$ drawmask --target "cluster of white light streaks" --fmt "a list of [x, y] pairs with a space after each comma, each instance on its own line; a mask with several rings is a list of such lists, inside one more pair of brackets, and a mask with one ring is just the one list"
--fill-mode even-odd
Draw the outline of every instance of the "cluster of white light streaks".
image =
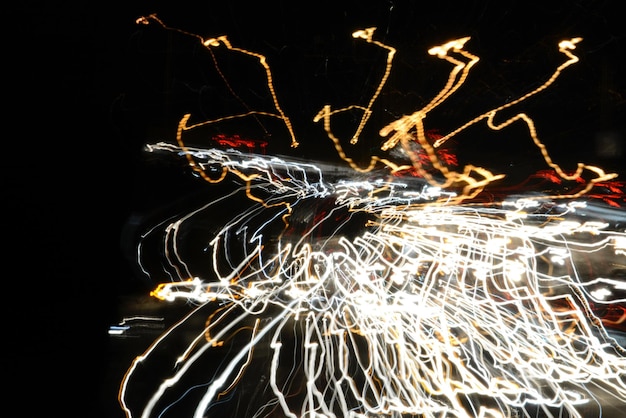
[[[626, 399], [626, 358], [624, 350], [608, 333], [589, 305], [625, 303], [623, 283], [580, 274], [577, 260], [597, 253], [626, 265], [624, 249], [625, 232], [610, 230], [608, 223], [592, 219], [581, 222], [575, 215], [585, 207], [583, 203], [564, 202], [542, 211], [540, 200], [522, 200], [491, 206], [431, 204], [445, 195], [424, 183], [421, 189], [383, 180], [326, 182], [317, 166], [291, 163], [285, 160], [230, 151], [185, 149], [161, 143], [149, 149], [191, 154], [206, 169], [220, 167], [250, 181], [241, 191], [256, 203], [246, 211], [236, 215], [209, 241], [213, 260], [211, 277], [196, 278], [178, 251], [178, 233], [208, 211], [212, 203], [180, 217], [164, 229], [163, 244], [178, 281], [159, 286], [152, 294], [161, 299], [185, 298], [216, 309], [190, 345], [178, 357], [170, 375], [143, 406], [141, 417], [163, 416], [170, 404], [162, 405], [169, 391], [179, 391], [187, 375], [197, 371], [197, 364], [237, 334], [248, 335], [226, 358], [195, 401], [195, 418], [207, 416], [249, 375], [264, 374], [270, 397], [248, 416], [330, 417], [411, 416], [436, 417], [506, 417], [539, 408], [545, 416], [583, 417], [577, 408], [595, 399], [596, 384], [616, 399]], [[343, 211], [347, 230], [351, 217], [364, 214], [366, 219], [349, 239], [340, 225], [323, 239], [315, 234], [335, 214]], [[124, 400], [136, 368], [185, 323], [184, 319], [149, 348], [132, 366], [122, 384], [120, 399], [129, 417], [133, 415]], [[312, 209], [306, 202], [333, 200], [330, 211], [300, 230], [289, 221]], [[278, 224], [283, 232], [277, 238], [264, 235]], [[232, 253], [232, 242], [243, 235], [238, 253]], [[269, 353], [260, 354], [262, 343], [269, 346]]]

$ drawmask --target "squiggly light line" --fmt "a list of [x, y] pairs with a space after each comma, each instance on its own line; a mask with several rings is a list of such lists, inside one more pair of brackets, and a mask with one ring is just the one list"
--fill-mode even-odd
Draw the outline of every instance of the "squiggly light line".
[[[134, 416], [128, 401], [128, 390], [137, 368], [203, 308], [212, 309], [208, 320], [178, 357], [169, 377], [162, 381], [139, 408], [141, 417], [163, 416], [174, 403], [168, 394], [179, 391], [188, 396], [187, 382], [217, 347], [234, 347], [198, 389], [202, 393], [194, 399], [194, 418], [205, 417], [233, 397], [246, 378], [262, 378], [263, 396], [248, 399], [249, 416], [328, 417], [414, 416], [435, 417], [506, 417], [536, 409], [548, 416], [584, 417], [578, 408], [596, 399], [598, 389], [619, 400], [626, 399], [626, 350], [608, 333], [595, 308], [626, 302], [621, 281], [588, 276], [580, 271], [580, 262], [594, 255], [611, 256], [624, 266], [626, 232], [613, 230], [609, 222], [577, 216], [587, 205], [569, 198], [557, 204], [549, 197], [522, 198], [490, 204], [458, 204], [474, 197], [499, 176], [479, 167], [467, 166], [460, 174], [440, 164], [434, 148], [470, 125], [486, 119], [490, 129], [501, 129], [520, 119], [525, 122], [548, 164], [563, 178], [578, 178], [584, 168], [597, 175], [581, 193], [558, 197], [576, 197], [613, 175], [583, 163], [572, 177], [553, 163], [536, 135], [532, 120], [522, 113], [497, 125], [492, 121], [499, 110], [517, 103], [547, 87], [566, 66], [578, 60], [570, 53], [579, 39], [561, 42], [560, 49], [569, 58], [543, 86], [513, 102], [485, 113], [431, 145], [424, 132], [423, 120], [427, 113], [460, 87], [477, 58], [463, 49], [468, 37], [429, 50], [455, 66], [443, 91], [428, 106], [381, 129], [382, 137], [390, 136], [383, 149], [401, 144], [410, 154], [415, 140], [425, 151], [445, 180], [440, 182], [411, 160], [425, 181], [403, 181], [373, 169], [379, 163], [395, 172], [402, 166], [376, 156], [362, 173], [370, 173], [368, 178], [329, 181], [317, 165], [230, 150], [192, 148], [183, 144], [183, 132], [199, 125], [188, 125], [189, 114], [180, 121], [176, 145], [159, 143], [148, 146], [151, 152], [178, 153], [204, 179], [212, 183], [232, 178], [245, 182], [239, 192], [248, 197], [251, 206], [232, 216], [209, 240], [210, 270], [197, 277], [181, 250], [186, 229], [213, 209], [219, 199], [193, 210], [164, 227], [163, 244], [174, 281], [159, 285], [151, 295], [164, 300], [184, 299], [198, 304], [197, 310], [180, 321], [133, 362], [120, 387], [119, 400], [128, 417]], [[378, 43], [389, 52], [386, 72], [351, 141], [356, 142], [391, 68], [394, 49]], [[330, 106], [317, 115], [340, 155], [353, 169], [359, 168], [345, 155], [330, 127]], [[355, 34], [372, 43], [373, 28]], [[448, 56], [449, 50], [469, 59], [467, 63]], [[271, 88], [271, 75], [263, 57], [253, 53], [266, 69]], [[623, 309], [613, 323], [621, 324], [626, 318]], [[219, 46], [212, 40], [202, 42], [207, 47]], [[281, 110], [275, 115], [290, 125]]]

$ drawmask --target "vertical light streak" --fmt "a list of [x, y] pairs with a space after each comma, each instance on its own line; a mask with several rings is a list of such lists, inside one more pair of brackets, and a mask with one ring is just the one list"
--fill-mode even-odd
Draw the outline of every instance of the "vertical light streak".
[[[331, 111], [328, 105], [317, 115], [340, 157], [356, 172], [371, 172], [367, 181], [350, 176], [331, 182], [317, 165], [230, 150], [192, 148], [183, 141], [184, 132], [205, 124], [220, 123], [226, 117], [189, 126], [190, 114], [181, 118], [175, 144], [150, 144], [149, 151], [179, 154], [208, 183], [236, 180], [244, 185], [227, 197], [246, 196], [249, 206], [234, 214], [206, 241], [210, 268], [194, 272], [179, 244], [197, 219], [210, 215], [214, 202], [200, 207], [163, 226], [162, 244], [172, 282], [159, 285], [151, 295], [165, 301], [182, 298], [199, 306], [137, 358], [125, 376], [119, 391], [120, 403], [129, 418], [135, 414], [127, 402], [138, 365], [145, 363], [197, 315], [210, 312], [203, 328], [195, 331], [193, 340], [176, 358], [175, 366], [147, 399], [134, 401], [141, 417], [166, 416], [171, 406], [192, 392], [203, 392], [192, 399], [194, 418], [215, 414], [243, 414], [247, 416], [332, 417], [406, 416], [441, 417], [506, 417], [535, 409], [547, 416], [583, 417], [580, 407], [595, 399], [597, 386], [621, 403], [626, 397], [626, 350], [606, 328], [624, 322], [626, 313], [603, 323], [596, 306], [624, 303], [624, 283], [580, 269], [591, 257], [610, 258], [618, 265], [626, 265], [626, 231], [613, 229], [611, 222], [586, 218], [586, 203], [573, 200], [615, 175], [582, 163], [574, 174], [567, 174], [554, 164], [537, 135], [534, 123], [523, 112], [497, 125], [493, 120], [500, 110], [518, 104], [550, 86], [563, 69], [579, 60], [571, 52], [580, 38], [560, 42], [559, 48], [568, 58], [543, 85], [513, 101], [481, 115], [431, 144], [424, 125], [425, 116], [461, 87], [478, 58], [464, 49], [469, 38], [460, 38], [429, 50], [430, 54], [454, 64], [446, 85], [427, 106], [380, 129], [384, 150], [402, 145], [422, 179], [418, 184], [387, 175], [406, 167], [373, 155], [367, 168], [359, 168], [345, 153], [329, 125], [332, 115], [355, 107]], [[580, 192], [561, 195], [562, 203], [554, 203], [555, 195], [481, 204], [470, 201], [502, 175], [469, 164], [458, 173], [439, 161], [435, 148], [468, 127], [484, 119], [490, 129], [500, 130], [519, 120], [527, 124], [531, 138], [550, 167], [563, 179], [578, 179], [584, 169], [597, 175]], [[264, 115], [283, 119], [296, 146], [289, 120], [280, 109], [265, 56], [231, 46], [226, 37], [199, 39], [207, 49], [225, 45], [229, 50], [254, 56], [266, 71], [267, 81], [277, 113], [252, 112], [234, 116]], [[374, 27], [353, 35], [388, 51], [385, 74], [366, 108], [351, 141], [356, 143], [388, 78], [395, 49], [373, 40]], [[201, 381], [193, 384], [204, 360], [221, 347], [230, 349]], [[441, 182], [425, 170], [412, 154], [415, 142], [426, 152], [432, 166], [444, 177]], [[260, 396], [248, 399], [238, 391], [248, 378], [257, 380], [261, 374]], [[207, 168], [219, 168], [217, 177], [207, 175]], [[380, 162], [389, 171], [381, 173], [373, 170]], [[154, 15], [139, 22], [155, 21], [168, 30]]]

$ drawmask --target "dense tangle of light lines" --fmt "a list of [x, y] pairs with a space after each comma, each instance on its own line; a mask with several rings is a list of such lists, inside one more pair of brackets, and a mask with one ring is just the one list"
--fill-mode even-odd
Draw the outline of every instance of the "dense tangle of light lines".
[[[199, 125], [188, 125], [189, 114], [179, 123], [178, 144], [157, 143], [149, 146], [148, 151], [171, 153], [187, 159], [194, 171], [210, 183], [232, 181], [241, 187], [155, 227], [145, 235], [160, 234], [170, 281], [159, 285], [151, 294], [162, 300], [183, 299], [197, 304], [193, 311], [167, 331], [133, 362], [120, 387], [120, 403], [128, 416], [166, 417], [183, 403], [192, 404], [193, 416], [382, 417], [441, 417], [582, 416], [582, 406], [602, 415], [602, 397], [626, 400], [626, 352], [606, 327], [621, 327], [626, 319], [623, 309], [604, 319], [596, 314], [599, 309], [626, 303], [626, 286], [599, 267], [609, 258], [614, 266], [626, 265], [626, 233], [612, 227], [616, 219], [587, 217], [585, 202], [573, 200], [599, 182], [613, 178], [597, 167], [579, 164], [577, 173], [569, 174], [553, 163], [537, 136], [531, 119], [522, 114], [497, 126], [492, 120], [498, 109], [469, 123], [485, 119], [493, 130], [523, 119], [550, 167], [565, 179], [588, 170], [596, 175], [580, 193], [559, 201], [546, 197], [519, 198], [485, 205], [469, 202], [488, 184], [500, 176], [478, 167], [467, 167], [460, 173], [441, 165], [422, 128], [428, 107], [381, 130], [383, 137], [394, 132], [383, 147], [401, 145], [410, 156], [418, 142], [442, 176], [435, 178], [411, 160], [424, 179], [392, 177], [403, 166], [374, 156], [369, 167], [361, 170], [344, 153], [329, 124], [331, 110], [327, 106], [318, 116], [340, 155], [358, 175], [332, 175], [314, 164], [232, 150], [190, 148], [182, 141], [182, 133]], [[200, 219], [211, 216], [225, 201], [244, 194], [249, 205], [226, 219], [206, 241], [206, 260], [189, 260], [187, 234]], [[141, 368], [156, 357], [167, 376], [141, 399], [130, 396]], [[475, 59], [468, 64], [457, 62], [447, 86], [431, 105], [436, 106], [461, 85]], [[208, 318], [178, 353], [167, 353], [167, 342], [182, 336], [198, 316]], [[467, 58], [461, 39], [430, 51], [444, 60], [451, 48]], [[372, 42], [373, 28], [354, 35]], [[266, 69], [271, 87], [271, 74], [263, 56], [255, 55]], [[287, 117], [280, 111], [271, 116], [284, 120], [292, 133]], [[577, 39], [560, 44], [566, 54]], [[141, 266], [145, 249], [140, 242], [137, 253]], [[163, 355], [177, 357], [170, 364], [163, 364]], [[208, 47], [218, 46], [218, 40], [201, 41]], [[366, 122], [373, 100], [363, 109]], [[591, 274], [580, 267], [596, 264]], [[394, 50], [381, 44], [390, 51], [387, 76]], [[373, 169], [380, 163], [386, 171]]]
[[[258, 189], [277, 197], [281, 203], [270, 216], [264, 200], [226, 224], [210, 242], [214, 281], [175, 281], [159, 286], [152, 294], [162, 299], [187, 298], [199, 303], [220, 305], [220, 310], [177, 360], [178, 370], [158, 388], [144, 412], [147, 417], [165, 392], [180, 383], [201, 355], [210, 356], [211, 349], [229, 339], [230, 334], [249, 326], [249, 317], [259, 318], [249, 332], [249, 340], [206, 387], [196, 415], [203, 416], [254, 364], [255, 346], [265, 340], [273, 352], [265, 364], [275, 399], [259, 409], [257, 417], [279, 407], [286, 416], [398, 416], [405, 414], [429, 416], [510, 416], [512, 408], [533, 405], [564, 408], [576, 417], [575, 406], [589, 401], [591, 394], [586, 384], [602, 383], [610, 394], [626, 398], [624, 375], [626, 364], [623, 350], [594, 318], [588, 300], [598, 304], [624, 302], [624, 284], [605, 277], [586, 282], [579, 277], [575, 260], [596, 253], [624, 259], [626, 240], [624, 233], [606, 231], [608, 223], [563, 221], [585, 207], [574, 202], [553, 207], [550, 213], [528, 211], [537, 201], [506, 202], [501, 208], [463, 205], [424, 205], [443, 193], [426, 185], [420, 191], [402, 189], [402, 183], [350, 181], [326, 184], [314, 165], [291, 164], [280, 159], [216, 150], [186, 150], [199, 159], [245, 173], [254, 171]], [[332, 233], [326, 241], [313, 238], [330, 214], [295, 234], [286, 234], [268, 251], [263, 233], [270, 223], [283, 223], [282, 216], [311, 200], [333, 199], [333, 212], [367, 213], [371, 220], [353, 240]], [[164, 239], [176, 279], [194, 276], [178, 252], [178, 235], [188, 223], [210, 209], [211, 203], [169, 224]], [[290, 379], [304, 379], [306, 394], [296, 406], [289, 402], [294, 382], [280, 377], [279, 370], [300, 368], [300, 374], [293, 372]], [[296, 321], [301, 329], [301, 352], [285, 355], [280, 344]], [[228, 243], [245, 242], [244, 252], [234, 255]], [[470, 401], [485, 396], [496, 403], [491, 408]], [[183, 153], [178, 147], [157, 143], [151, 148]], [[158, 346], [158, 341], [138, 362]], [[268, 314], [272, 320], [261, 321]]]

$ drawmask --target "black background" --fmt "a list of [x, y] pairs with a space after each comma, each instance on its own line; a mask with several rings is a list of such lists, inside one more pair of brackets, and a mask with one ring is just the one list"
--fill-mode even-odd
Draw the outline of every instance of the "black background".
[[[565, 161], [595, 162], [616, 171], [624, 171], [626, 78], [624, 20], [619, 1], [568, 1], [536, 2], [502, 1], [429, 2], [353, 1], [309, 2], [270, 1], [266, 2], [86, 2], [76, 5], [26, 2], [5, 15], [5, 118], [4, 165], [7, 184], [5, 225], [5, 343], [8, 349], [5, 365], [16, 406], [27, 416], [110, 416], [100, 393], [115, 393], [104, 379], [110, 366], [108, 326], [119, 319], [118, 295], [146, 292], [150, 286], [137, 278], [120, 237], [129, 217], [159, 189], [142, 176], [142, 146], [148, 142], [173, 141], [177, 122], [186, 111], [202, 117], [207, 102], [217, 102], [207, 92], [216, 81], [203, 72], [207, 61], [192, 42], [159, 29], [135, 25], [136, 18], [154, 13], [167, 25], [206, 37], [228, 35], [232, 44], [264, 54], [272, 67], [283, 106], [294, 122], [302, 147], [292, 151], [285, 137], [272, 138], [272, 152], [324, 159], [333, 153], [320, 125], [312, 123], [312, 117], [326, 102], [338, 107], [365, 99], [380, 76], [376, 66], [384, 56], [372, 56], [355, 47], [350, 34], [356, 29], [377, 26], [376, 38], [398, 49], [397, 68], [385, 97], [385, 109], [372, 120], [382, 123], [416, 110], [439, 90], [449, 70], [427, 54], [427, 48], [461, 36], [472, 36], [467, 49], [482, 57], [466, 90], [431, 122], [442, 131], [530, 90], [547, 78], [562, 59], [555, 46], [561, 39], [578, 36], [584, 39], [575, 50], [581, 61], [569, 69], [549, 91], [532, 100], [524, 110], [532, 113], [548, 146]], [[480, 138], [467, 151], [471, 157], [523, 172], [528, 143], [484, 144]], [[623, 152], [603, 155], [595, 146], [604, 134], [617, 138]]]

